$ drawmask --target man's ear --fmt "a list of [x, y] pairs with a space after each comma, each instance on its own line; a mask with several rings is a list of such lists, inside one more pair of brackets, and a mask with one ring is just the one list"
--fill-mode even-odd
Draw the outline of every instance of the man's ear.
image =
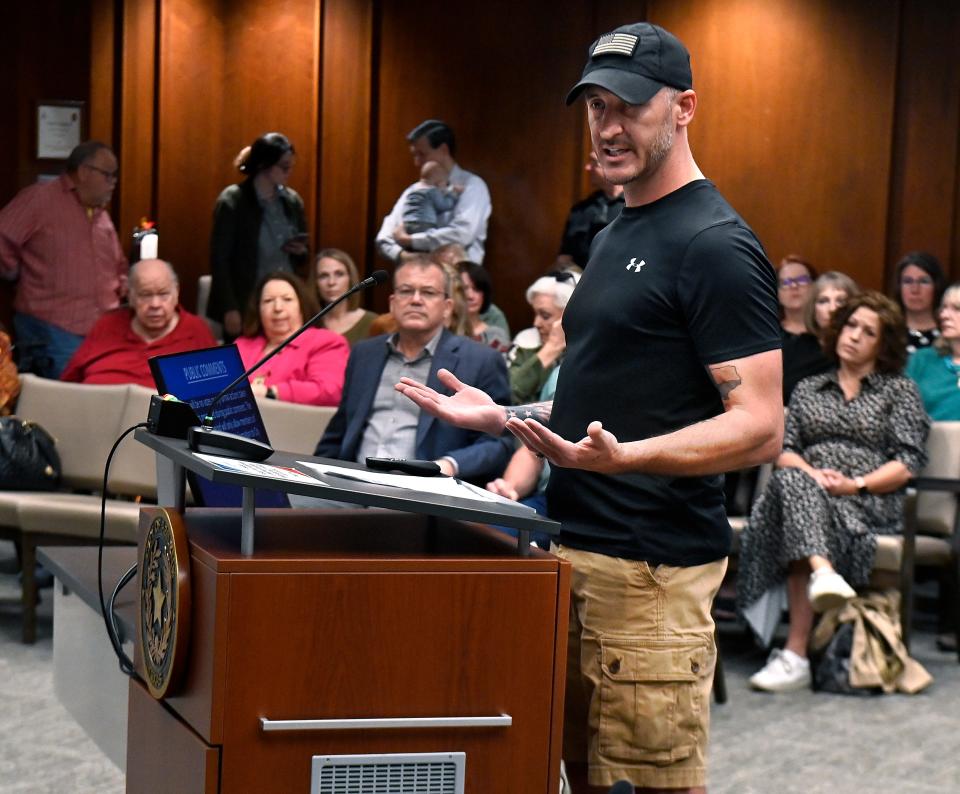
[[681, 92], [675, 99], [676, 117], [676, 122], [678, 127], [685, 127], [689, 125], [694, 117], [697, 104], [697, 95], [692, 89]]

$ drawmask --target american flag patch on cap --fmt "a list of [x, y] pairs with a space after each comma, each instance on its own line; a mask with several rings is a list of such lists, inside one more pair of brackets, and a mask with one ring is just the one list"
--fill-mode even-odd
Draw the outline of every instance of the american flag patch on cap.
[[593, 57], [604, 54], [619, 54], [628, 56], [632, 56], [637, 44], [639, 40], [638, 36], [627, 33], [611, 33], [600, 37], [591, 55]]

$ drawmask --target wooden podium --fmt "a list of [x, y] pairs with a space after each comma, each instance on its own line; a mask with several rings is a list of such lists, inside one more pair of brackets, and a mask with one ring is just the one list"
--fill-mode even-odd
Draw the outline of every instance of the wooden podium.
[[[433, 514], [377, 510], [259, 510], [256, 514], [256, 551], [250, 555], [241, 552], [242, 510], [196, 508], [183, 511], [188, 534], [192, 627], [180, 689], [157, 701], [139, 681], [130, 680], [126, 790], [133, 792], [317, 792], [321, 794], [500, 792], [557, 792], [559, 783], [570, 565], [538, 550], [519, 555], [514, 540], [488, 527], [454, 518], [457, 508], [439, 497], [410, 500]], [[212, 474], [173, 441], [142, 439], [168, 459], [204, 474]], [[141, 539], [158, 509], [142, 509]], [[137, 668], [144, 672], [138, 644]]]

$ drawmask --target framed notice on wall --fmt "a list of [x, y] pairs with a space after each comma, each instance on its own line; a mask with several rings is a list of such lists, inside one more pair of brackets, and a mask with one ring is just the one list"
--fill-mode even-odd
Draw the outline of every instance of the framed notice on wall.
[[37, 159], [66, 159], [74, 147], [82, 141], [85, 103], [81, 101], [42, 100], [37, 103]]

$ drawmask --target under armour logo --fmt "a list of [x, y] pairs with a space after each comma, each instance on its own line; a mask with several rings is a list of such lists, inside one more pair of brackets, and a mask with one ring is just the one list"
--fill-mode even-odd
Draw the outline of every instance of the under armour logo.
[[631, 268], [634, 268], [634, 272], [639, 273], [646, 262], [642, 259], [638, 264], [636, 257], [633, 257], [630, 262], [626, 266], [626, 270], [631, 270]]

